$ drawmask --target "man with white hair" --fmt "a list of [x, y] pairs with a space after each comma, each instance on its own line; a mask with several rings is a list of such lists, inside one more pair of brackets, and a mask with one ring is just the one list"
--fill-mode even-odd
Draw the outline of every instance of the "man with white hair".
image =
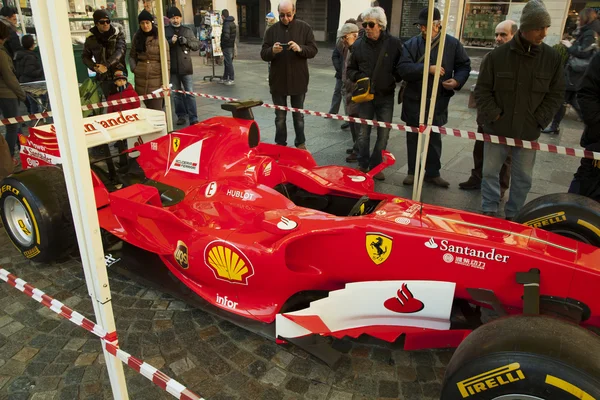
[[[264, 61], [271, 62], [271, 68], [269, 74], [269, 83], [274, 105], [287, 106], [287, 97], [290, 97], [291, 108], [303, 108], [305, 96], [308, 90], [309, 74], [307, 60], [315, 57], [318, 51], [312, 29], [306, 22], [295, 19], [296, 8], [294, 2], [287, 0], [283, 0], [278, 4], [279, 21], [266, 31], [261, 52], [261, 57]], [[286, 123], [287, 111], [275, 110], [276, 116], [275, 122], [276, 128], [275, 142], [280, 145], [287, 146], [287, 130]], [[293, 113], [293, 120], [296, 137], [294, 143], [297, 148], [306, 150], [304, 130], [304, 116], [299, 113]]]
[[[441, 13], [436, 7], [433, 14], [432, 37], [427, 38], [428, 7], [424, 7], [419, 14], [418, 20], [415, 24], [421, 33], [408, 40], [405, 44], [399, 67], [399, 73], [407, 84], [404, 94], [401, 119], [409, 126], [418, 127], [419, 123], [426, 40], [432, 41], [430, 57], [428, 88], [425, 120], [426, 121], [433, 90], [433, 76], [435, 72], [441, 33]], [[471, 68], [469, 58], [462, 44], [454, 37], [446, 34], [440, 74], [440, 84], [437, 89], [437, 97], [433, 119], [433, 125], [442, 126], [447, 123], [449, 102], [455, 91], [460, 90], [468, 79]], [[427, 157], [425, 161], [425, 181], [440, 187], [448, 187], [449, 183], [440, 176], [442, 144], [440, 133], [431, 132]], [[413, 185], [415, 169], [420, 167], [416, 165], [418, 133], [407, 131], [408, 173], [402, 184], [409, 186]]]
[[[380, 7], [370, 7], [362, 13], [362, 25], [365, 29], [365, 34], [353, 44], [351, 57], [347, 69], [347, 76], [353, 83], [365, 78], [370, 78], [370, 91], [375, 95], [372, 101], [360, 103], [359, 118], [374, 119], [381, 122], [391, 122], [393, 115], [396, 82], [400, 80], [396, 72], [396, 67], [401, 55], [402, 44], [400, 40], [386, 32], [387, 20], [384, 10]], [[364, 173], [382, 163], [382, 151], [386, 149], [389, 136], [390, 129], [377, 127], [377, 138], [372, 154], [369, 156], [371, 125], [362, 125], [357, 141], [359, 169]], [[382, 180], [386, 179], [383, 172], [379, 172], [373, 179]]]

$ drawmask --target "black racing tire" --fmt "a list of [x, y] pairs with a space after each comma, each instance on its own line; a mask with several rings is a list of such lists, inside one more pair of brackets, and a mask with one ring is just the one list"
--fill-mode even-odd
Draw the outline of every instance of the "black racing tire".
[[76, 248], [76, 236], [63, 173], [60, 168], [52, 166], [29, 169], [12, 175], [4, 179], [0, 184], [0, 213], [4, 227], [11, 241], [25, 257], [36, 262], [52, 262], [62, 259]]
[[567, 237], [600, 247], [600, 203], [584, 196], [568, 193], [559, 193], [542, 196], [525, 205], [513, 221], [550, 231]]
[[600, 338], [590, 331], [565, 321], [543, 316], [527, 316], [521, 315], [498, 319], [482, 326], [471, 333], [460, 345], [453, 356], [447, 368], [442, 389], [441, 400], [542, 399], [573, 400], [577, 399], [600, 400]]

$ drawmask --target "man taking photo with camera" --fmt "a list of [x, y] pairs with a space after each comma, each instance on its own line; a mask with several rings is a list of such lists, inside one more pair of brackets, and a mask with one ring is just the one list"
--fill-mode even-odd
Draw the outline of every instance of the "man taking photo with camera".
[[[183, 90], [189, 92], [193, 92], [193, 68], [191, 56], [192, 52], [199, 51], [199, 42], [190, 28], [181, 25], [182, 17], [180, 10], [176, 7], [172, 7], [167, 10], [167, 15], [170, 20], [170, 25], [165, 27], [165, 35], [170, 48], [170, 79], [174, 90]], [[188, 116], [190, 125], [192, 125], [198, 122], [197, 110], [195, 97], [191, 95], [185, 95], [178, 93], [173, 93], [176, 114], [178, 118], [176, 124], [179, 125], [184, 125]]]

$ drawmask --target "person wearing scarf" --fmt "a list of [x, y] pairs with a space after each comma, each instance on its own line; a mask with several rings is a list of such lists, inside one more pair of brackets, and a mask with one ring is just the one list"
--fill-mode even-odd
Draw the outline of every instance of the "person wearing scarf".
[[101, 9], [95, 11], [93, 15], [95, 26], [90, 29], [90, 33], [86, 39], [82, 55], [82, 60], [89, 69], [96, 72], [96, 79], [100, 84], [105, 97], [108, 97], [114, 87], [113, 81], [114, 75], [117, 71], [125, 71], [126, 66], [125, 62], [126, 42], [123, 31], [117, 27], [112, 25], [108, 12]]
[[[129, 59], [130, 69], [133, 71], [135, 80], [135, 89], [139, 96], [149, 94], [163, 86], [161, 70], [161, 61], [159, 48], [158, 29], [153, 23], [153, 16], [148, 11], [144, 10], [138, 16], [139, 27], [138, 31], [134, 34]], [[158, 110], [162, 110], [164, 100], [161, 98], [145, 100], [144, 102], [147, 108]], [[167, 51], [167, 67], [170, 62], [170, 55]], [[168, 47], [167, 41], [164, 45]]]

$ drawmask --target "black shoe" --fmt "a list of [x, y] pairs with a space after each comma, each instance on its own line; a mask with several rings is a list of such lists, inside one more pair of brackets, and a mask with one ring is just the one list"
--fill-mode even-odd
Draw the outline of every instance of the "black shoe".
[[358, 157], [355, 153], [351, 153], [346, 159], [346, 162], [350, 163], [357, 162], [358, 162]]
[[176, 124], [177, 125], [184, 125], [186, 123], [186, 119], [181, 117], [177, 119]]
[[481, 188], [481, 180], [478, 179], [472, 176], [470, 176], [468, 180], [464, 182], [459, 183], [459, 188], [465, 190], [477, 190]]
[[497, 217], [497, 212], [483, 212], [483, 215], [493, 217]]
[[514, 219], [514, 217], [506, 217], [504, 218], [508, 221], [513, 221]]
[[442, 178], [439, 176], [437, 177], [425, 177], [424, 180], [426, 182], [431, 183], [439, 187], [449, 188], [448, 187], [450, 186], [450, 183], [446, 181]]
[[351, 154], [355, 151], [354, 150], [353, 148], [348, 148], [350, 149], [346, 149], [346, 154]]
[[348, 129], [350, 125], [349, 126], [349, 122], [346, 122], [341, 125], [341, 129]]
[[542, 133], [549, 134], [554, 134], [558, 135], [560, 132], [559, 126], [553, 124], [541, 131]]

